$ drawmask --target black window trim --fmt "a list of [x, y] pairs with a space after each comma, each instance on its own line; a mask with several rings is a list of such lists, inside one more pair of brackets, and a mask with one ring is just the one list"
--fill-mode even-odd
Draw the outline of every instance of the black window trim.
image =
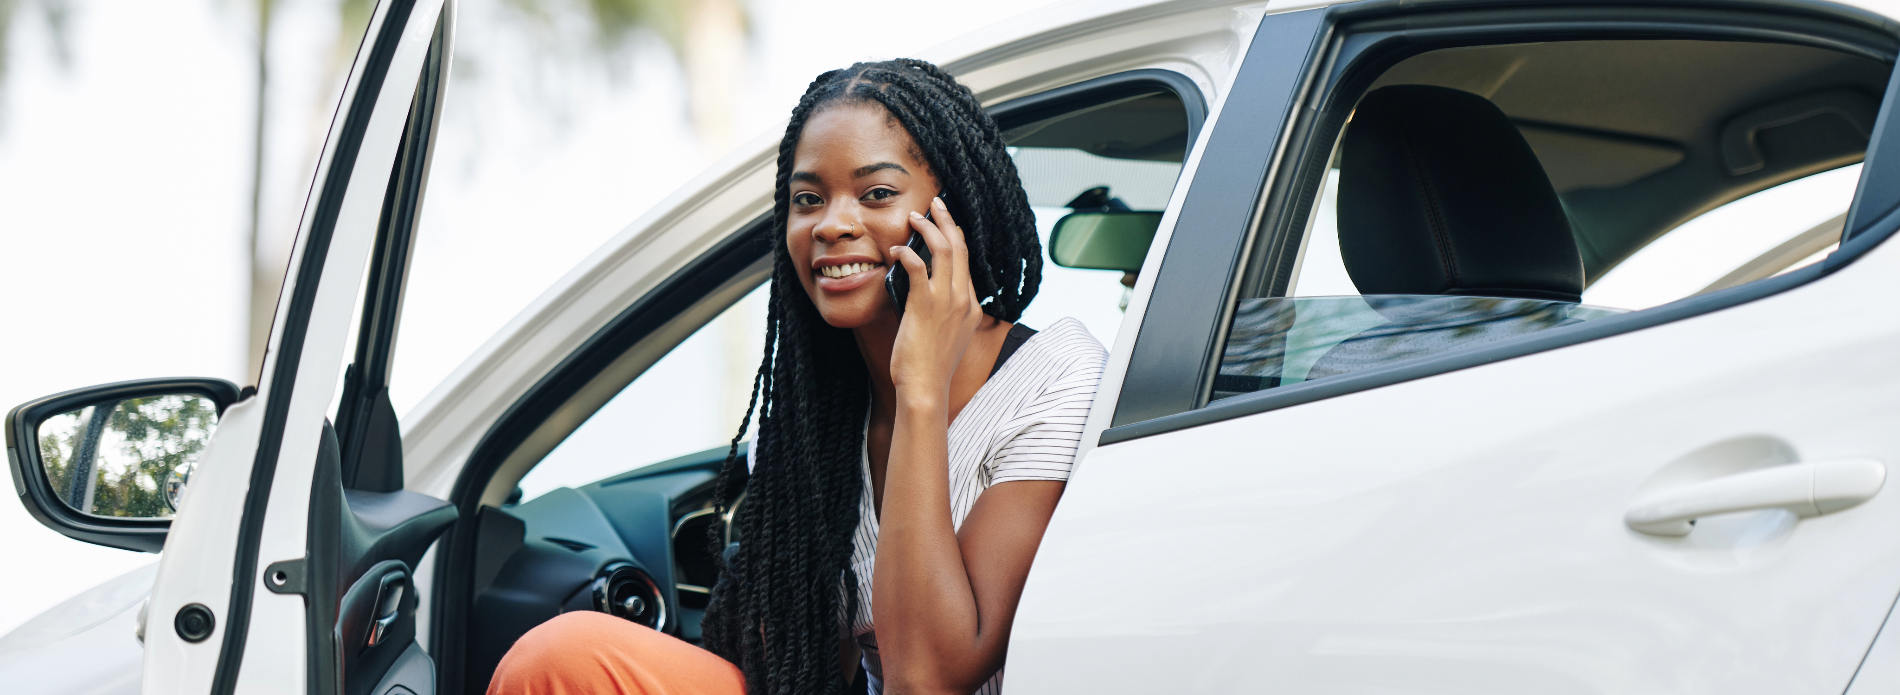
[[[675, 318], [695, 308], [702, 299], [771, 257], [771, 249], [764, 241], [771, 218], [769, 214], [750, 221], [693, 260], [617, 314], [514, 401], [484, 434], [466, 460], [448, 498], [458, 511], [458, 519], [439, 542], [429, 630], [431, 649], [437, 660], [439, 692], [462, 692], [466, 651], [467, 616], [463, 609], [474, 600], [471, 574], [462, 572], [462, 581], [450, 581], [458, 567], [473, 566], [482, 494], [500, 467], [545, 421], [618, 359]], [[1166, 91], [1177, 94], [1188, 113], [1190, 148], [1207, 116], [1206, 98], [1190, 77], [1168, 69], [1137, 69], [1090, 79], [999, 103], [987, 109], [1002, 130], [1075, 110]]]
[[[1174, 235], [1136, 343], [1114, 420], [1098, 441], [1103, 446], [1454, 371], [1638, 330], [1742, 304], [1805, 284], [1843, 267], [1900, 228], [1900, 156], [1877, 159], [1883, 139], [1900, 143], [1900, 125], [1888, 116], [1900, 94], [1900, 71], [1889, 81], [1841, 247], [1822, 263], [1777, 277], [1644, 310], [1479, 348], [1402, 362], [1390, 366], [1207, 402], [1239, 285], [1228, 272], [1224, 294], [1182, 291], [1192, 267], [1169, 268], [1179, 246], [1185, 257], [1212, 256], [1215, 249], [1234, 249], [1242, 236], [1257, 235], [1243, 250], [1227, 251], [1234, 268], [1245, 267], [1244, 254], [1287, 254], [1289, 230], [1302, 230], [1312, 191], [1293, 201], [1283, 188], [1297, 181], [1304, 188], [1331, 151], [1317, 140], [1336, 133], [1320, 121], [1333, 94], [1353, 94], [1396, 60], [1436, 48], [1534, 39], [1689, 38], [1796, 43], [1855, 53], [1893, 64], [1900, 49], [1900, 23], [1853, 8], [1790, 0], [1715, 2], [1686, 1], [1668, 5], [1574, 7], [1559, 5], [1507, 8], [1479, 0], [1454, 0], [1426, 5], [1398, 0], [1378, 0], [1303, 12], [1324, 12], [1324, 26], [1313, 30], [1325, 39], [1302, 66], [1316, 87], [1304, 92], [1284, 90], [1302, 122], [1286, 127], [1289, 150], [1302, 153], [1275, 166], [1273, 180], [1254, 175], [1255, 191], [1275, 186], [1245, 227], [1196, 228], [1197, 235]], [[1206, 158], [1195, 175], [1196, 188], [1211, 180], [1224, 187], [1247, 172], [1232, 166], [1210, 168]], [[1210, 139], [1210, 154], [1236, 116], [1231, 99]], [[1285, 65], [1267, 65], [1268, 81], [1285, 85]], [[1208, 296], [1225, 296], [1216, 319], [1207, 318]], [[1256, 77], [1244, 63], [1233, 94]], [[1285, 277], [1250, 280], [1258, 288], [1274, 289]], [[1184, 229], [1193, 210], [1184, 208], [1177, 229]], [[1165, 350], [1145, 350], [1147, 342], [1167, 343]], [[1274, 18], [1297, 13], [1264, 17], [1260, 37]]]
[[1190, 77], [1172, 70], [1145, 68], [1121, 72], [1087, 80], [1002, 102], [987, 109], [1000, 130], [1006, 131], [1012, 128], [1063, 115], [1093, 106], [1108, 104], [1167, 91], [1177, 95], [1187, 112], [1189, 129], [1187, 140], [1190, 149], [1196, 141], [1208, 113], [1205, 97]]

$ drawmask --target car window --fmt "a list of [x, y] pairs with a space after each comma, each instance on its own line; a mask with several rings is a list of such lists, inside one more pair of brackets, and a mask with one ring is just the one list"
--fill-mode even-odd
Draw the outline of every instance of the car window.
[[561, 487], [579, 487], [622, 472], [687, 454], [729, 445], [750, 398], [752, 378], [762, 357], [767, 288], [762, 285], [696, 331], [618, 393], [532, 468], [519, 484], [524, 502]]
[[1683, 224], [1614, 267], [1584, 291], [1584, 303], [1635, 309], [1647, 308], [1684, 298], [1795, 270], [1821, 260], [1838, 246], [1845, 216], [1860, 177], [1859, 163], [1775, 186], [1727, 204]]
[[[1080, 263], [1085, 266], [1114, 265], [1126, 268], [1072, 267], [1050, 255], [1050, 240], [1062, 219], [1080, 213], [1115, 217], [1123, 212], [1149, 214], [1138, 231], [1150, 236], [1173, 191], [1188, 144], [1189, 118], [1182, 100], [1172, 92], [1160, 89], [1128, 95], [1106, 104], [1084, 100], [1073, 110], [1014, 124], [1003, 133], [1032, 207], [1045, 249], [1043, 278], [1037, 295], [1020, 322], [1041, 329], [1064, 317], [1075, 317], [1104, 344], [1113, 342], [1125, 309], [1129, 289], [1147, 249], [1147, 240], [1110, 263]], [[576, 487], [666, 459], [727, 446], [744, 412], [762, 351], [767, 288], [759, 287], [700, 329], [635, 379], [534, 466], [519, 483], [524, 502], [559, 487]]]
[[[1684, 223], [1614, 267], [1586, 288], [1581, 298], [1584, 304], [1633, 310], [1653, 307], [1672, 301], [1799, 269], [1820, 260], [1837, 247], [1844, 218], [1859, 178], [1859, 163], [1775, 186], [1724, 205]], [[1336, 296], [1357, 294], [1338, 252], [1337, 205], [1338, 170], [1331, 170], [1323, 186], [1294, 293], [1299, 296]]]
[[[1284, 277], [1283, 283], [1253, 282], [1236, 302], [1209, 400], [1368, 370], [1549, 331], [1771, 277], [1817, 262], [1836, 246], [1855, 187], [1875, 103], [1864, 91], [1795, 89], [1770, 82], [1804, 74], [1814, 84], [1858, 80], [1879, 91], [1878, 66], [1830, 51], [1781, 45], [1671, 41], [1580, 41], [1430, 51], [1400, 62], [1366, 88], [1344, 119], [1294, 253], [1266, 257], [1291, 267], [1253, 267], [1255, 277]], [[1763, 73], [1735, 72], [1737, 63], [1762, 66]], [[1754, 123], [1753, 113], [1783, 116]]]
[[[1181, 98], [1170, 92], [1160, 92], [1103, 106], [1093, 106], [1005, 131], [1005, 139], [1034, 213], [1044, 249], [1043, 279], [1036, 297], [1022, 317], [1022, 323], [1041, 329], [1064, 317], [1076, 318], [1105, 346], [1115, 340], [1139, 266], [1176, 183], [1188, 144], [1189, 120]], [[1057, 254], [1051, 238], [1064, 218], [1080, 214], [1071, 225], [1090, 215], [1137, 221], [1134, 243], [1138, 250], [1101, 263]], [[1082, 237], [1070, 231], [1071, 241]]]

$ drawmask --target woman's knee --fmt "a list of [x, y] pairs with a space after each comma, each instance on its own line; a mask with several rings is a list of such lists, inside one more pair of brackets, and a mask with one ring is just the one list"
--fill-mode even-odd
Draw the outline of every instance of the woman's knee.
[[576, 667], [601, 667], [601, 645], [628, 622], [605, 614], [588, 612], [570, 612], [555, 617], [530, 630], [515, 642], [497, 666], [496, 679], [500, 682], [507, 674], [530, 673], [536, 674], [559, 673], [573, 673]]
[[492, 695], [579, 693], [664, 693], [671, 692], [744, 694], [744, 679], [736, 667], [711, 653], [657, 631], [602, 613], [580, 612], [559, 615], [523, 635], [503, 658], [487, 691]]

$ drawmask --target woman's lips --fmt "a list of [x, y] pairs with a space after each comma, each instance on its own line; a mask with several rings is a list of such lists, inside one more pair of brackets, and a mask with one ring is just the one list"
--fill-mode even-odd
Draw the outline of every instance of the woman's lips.
[[[847, 292], [858, 288], [881, 277], [881, 272], [886, 266], [865, 262], [813, 268], [816, 287], [828, 292]], [[832, 277], [827, 274], [850, 273], [839, 277]]]

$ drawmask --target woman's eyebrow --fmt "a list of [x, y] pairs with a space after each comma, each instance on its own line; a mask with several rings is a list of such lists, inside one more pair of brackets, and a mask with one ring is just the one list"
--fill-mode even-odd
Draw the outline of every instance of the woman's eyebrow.
[[853, 172], [854, 178], [862, 178], [878, 171], [890, 169], [909, 174], [908, 170], [896, 163], [892, 162], [882, 162], [858, 168]]
[[[879, 171], [886, 170], [895, 170], [908, 175], [908, 170], [901, 165], [893, 162], [881, 162], [857, 168], [853, 173], [853, 178], [862, 178]], [[789, 176], [789, 182], [803, 182], [815, 184], [821, 183], [821, 178], [815, 172], [807, 171], [797, 171]]]

